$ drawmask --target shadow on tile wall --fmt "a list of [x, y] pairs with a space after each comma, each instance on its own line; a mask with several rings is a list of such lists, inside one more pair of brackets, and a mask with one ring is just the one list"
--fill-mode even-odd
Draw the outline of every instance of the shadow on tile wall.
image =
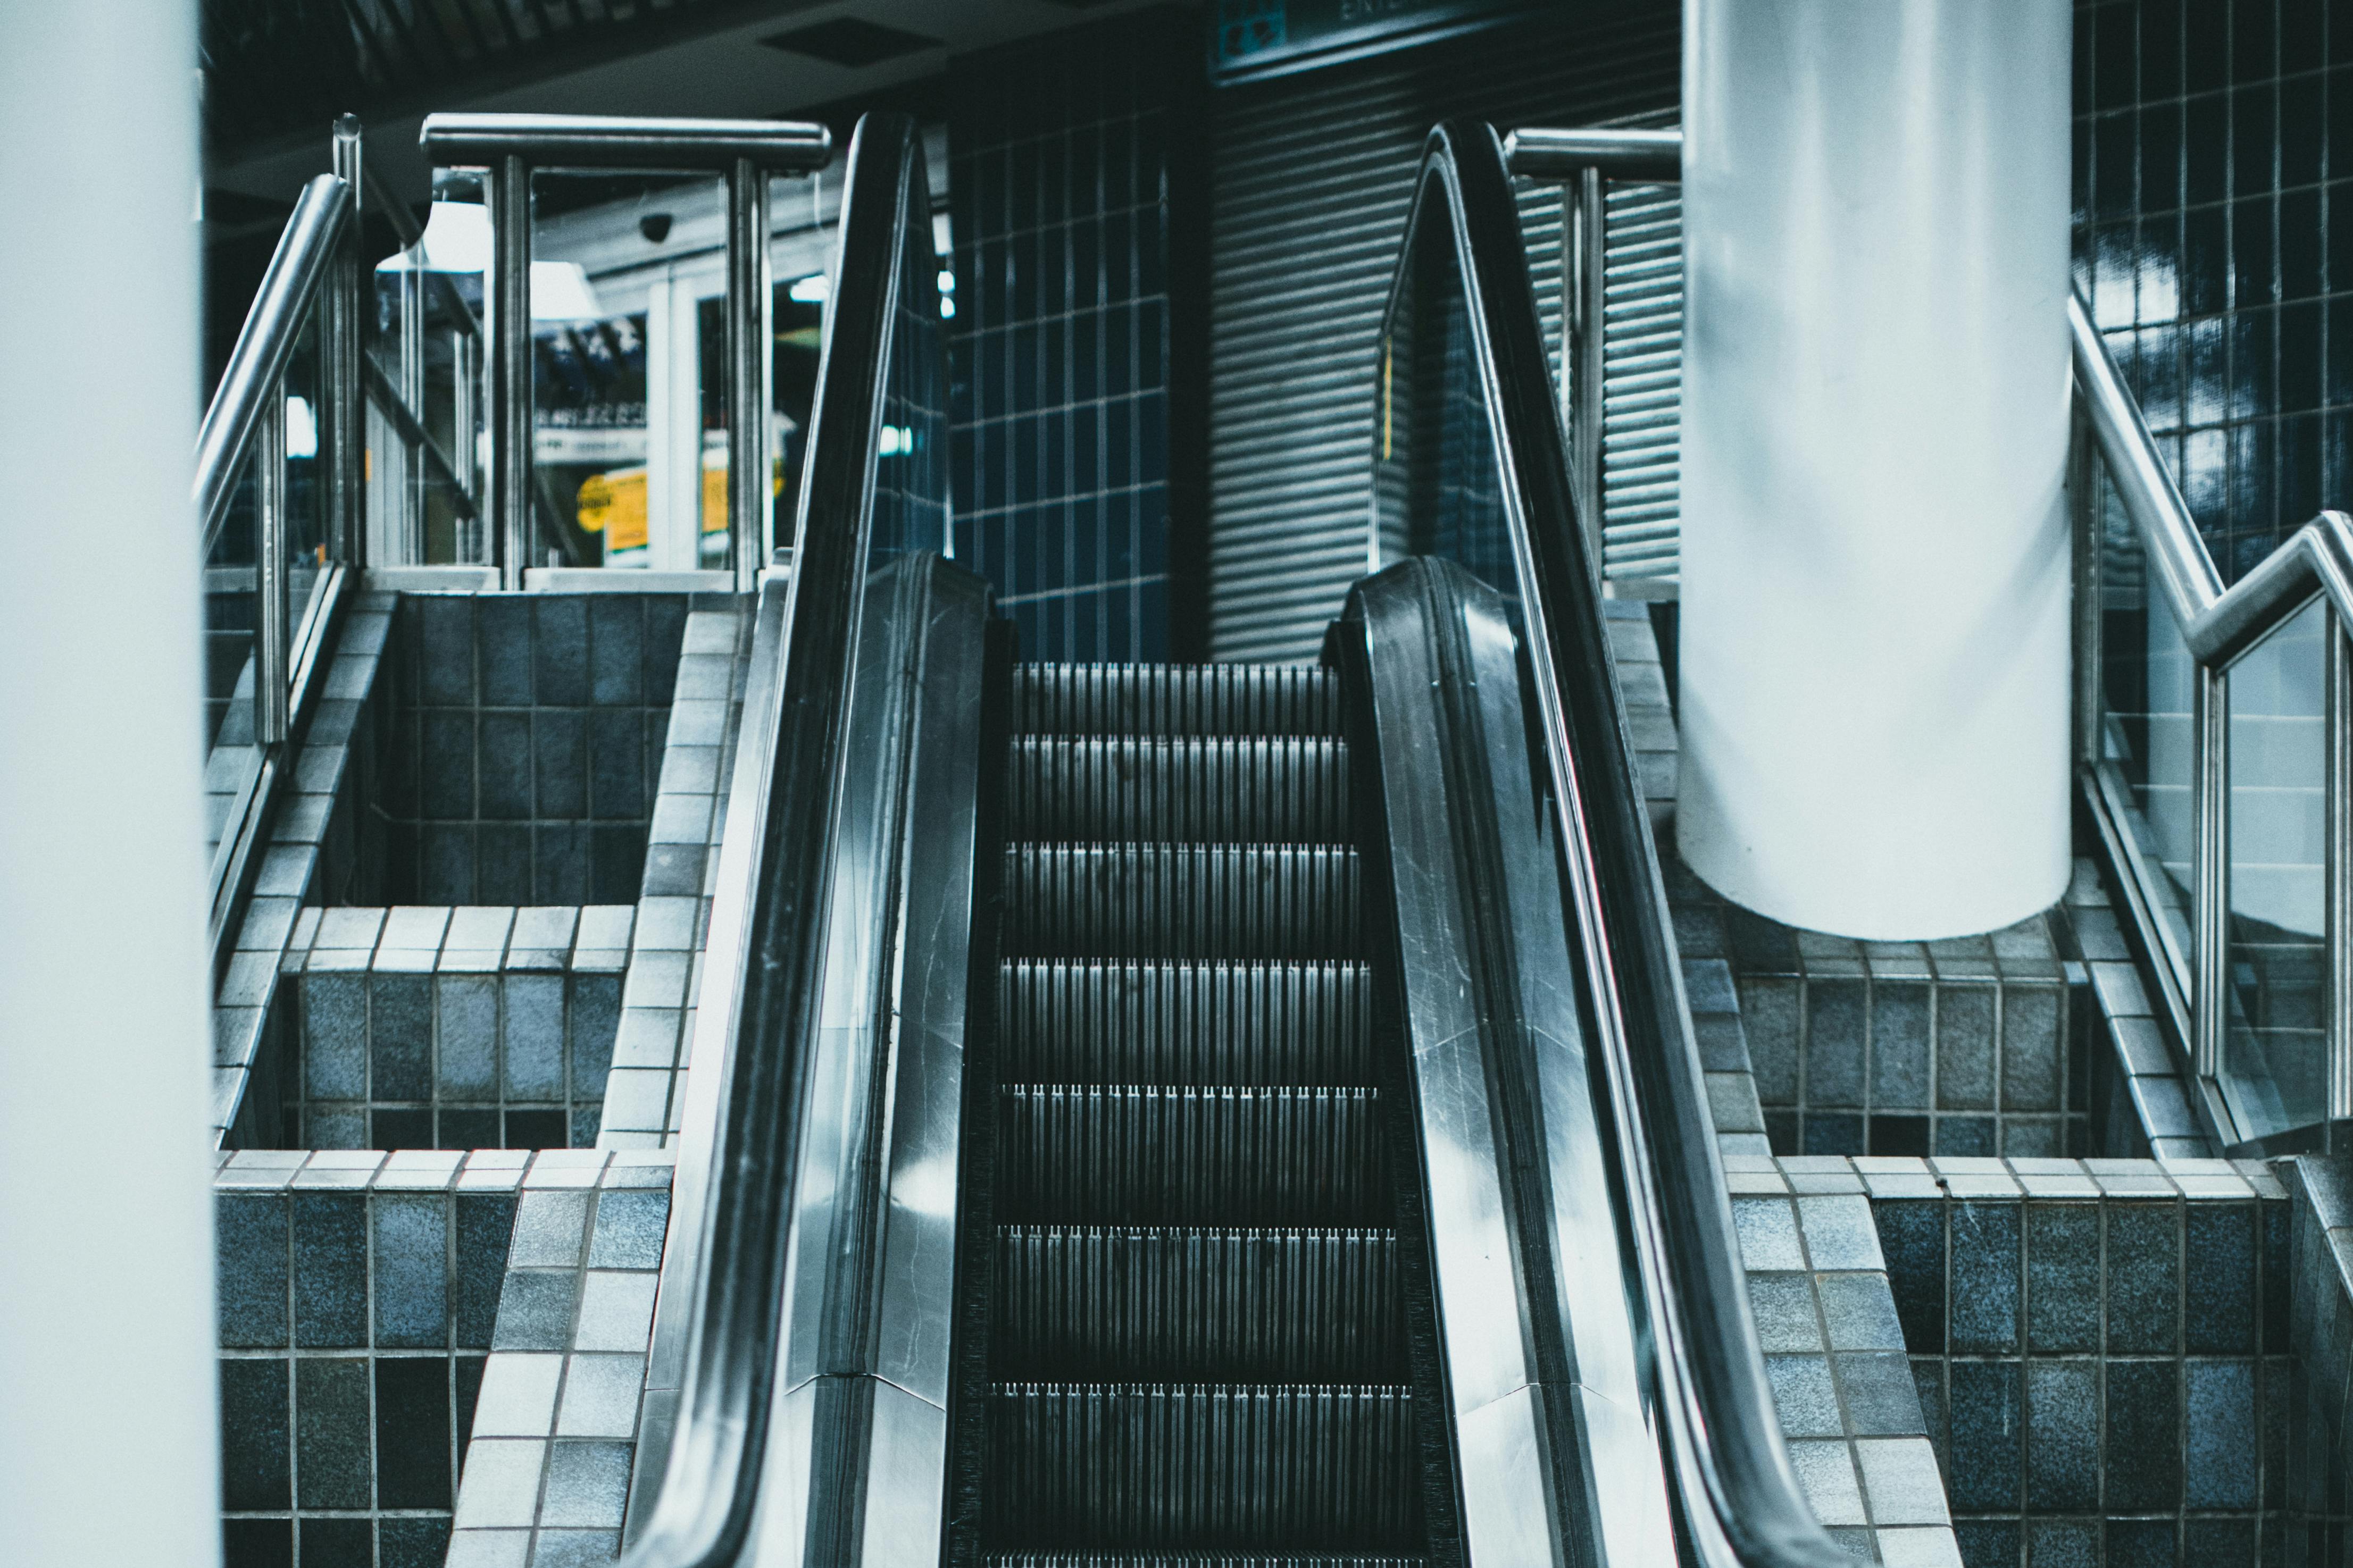
[[2353, 10], [2317, 0], [2079, 0], [2075, 40], [2074, 212], [2077, 280], [2174, 470], [2225, 580], [2233, 580], [2320, 508], [2353, 502]]

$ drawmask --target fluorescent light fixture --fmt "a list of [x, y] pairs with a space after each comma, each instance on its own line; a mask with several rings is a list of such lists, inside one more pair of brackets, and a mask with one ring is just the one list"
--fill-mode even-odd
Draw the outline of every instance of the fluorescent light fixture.
[[313, 411], [306, 399], [297, 395], [286, 398], [286, 454], [289, 458], [315, 458], [318, 449], [318, 433]]
[[937, 282], [939, 291], [944, 295], [952, 295], [955, 289], [955, 274], [950, 270], [944, 268], [938, 272]]
[[827, 274], [820, 271], [795, 280], [788, 286], [787, 298], [795, 303], [824, 303], [829, 297], [829, 279]]
[[941, 313], [943, 320], [953, 319], [955, 313], [955, 303], [953, 298], [944, 296], [941, 300]]
[[879, 455], [885, 457], [913, 453], [914, 447], [914, 434], [912, 428], [887, 425], [881, 428], [878, 444]]

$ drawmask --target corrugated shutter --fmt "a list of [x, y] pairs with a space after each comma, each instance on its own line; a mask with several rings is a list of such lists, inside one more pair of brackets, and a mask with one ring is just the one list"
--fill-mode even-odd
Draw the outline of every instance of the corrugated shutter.
[[[1678, 100], [1679, 7], [1667, 2], [1576, 22], [1542, 22], [1477, 34], [1416, 50], [1213, 93], [1210, 605], [1212, 658], [1307, 661], [1365, 564], [1376, 335], [1399, 247], [1421, 142], [1436, 121], [1459, 117], [1485, 118], [1499, 126], [1605, 123], [1673, 110]], [[1548, 342], [1558, 363], [1560, 191], [1523, 181], [1519, 194]]]
[[1677, 572], [1679, 524], [1679, 422], [1683, 307], [1679, 186], [1611, 184], [1606, 188], [1603, 348], [1603, 481], [1604, 572], [1612, 581], [1672, 581]]

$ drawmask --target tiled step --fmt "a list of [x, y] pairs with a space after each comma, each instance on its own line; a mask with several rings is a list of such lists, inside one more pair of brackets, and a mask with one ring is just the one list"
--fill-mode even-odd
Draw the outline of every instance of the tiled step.
[[1021, 665], [1013, 671], [1013, 731], [1036, 735], [1336, 735], [1341, 733], [1340, 690], [1333, 672], [1314, 668], [1239, 665]]
[[1260, 1226], [1375, 1226], [1387, 1224], [1391, 1199], [1382, 1176], [1376, 1090], [1366, 1089], [1195, 1088], [1010, 1085], [1001, 1091], [996, 1215], [1002, 1223]]
[[1146, 957], [1161, 959], [1348, 958], [1358, 952], [1358, 863], [1353, 848], [1325, 846], [1018, 844], [1007, 849], [1004, 950], [1010, 957]]
[[993, 1474], [987, 1507], [1001, 1524], [1016, 1524], [1032, 1548], [1212, 1549], [1271, 1542], [1309, 1542], [1326, 1552], [1409, 1552], [1419, 1542], [1419, 1468], [1415, 1453], [1410, 1390], [1395, 1385], [1092, 1384], [1014, 1383], [992, 1384], [988, 1417]]
[[1368, 970], [1355, 963], [1080, 963], [1021, 960], [1003, 964], [998, 987], [1000, 1070], [1008, 1081], [1061, 1083], [1291, 1085], [1368, 1085], [1371, 991]]
[[1008, 766], [1007, 836], [1012, 840], [1137, 841], [1229, 844], [1339, 844], [1349, 840], [1349, 779], [1345, 742], [1328, 737], [1216, 736], [1183, 738], [1021, 736], [1012, 742]]
[[1009, 1226], [997, 1228], [995, 1314], [1001, 1326], [993, 1369], [997, 1377], [1314, 1382], [1402, 1381], [1407, 1369], [1394, 1232], [1385, 1229], [1261, 1229]]

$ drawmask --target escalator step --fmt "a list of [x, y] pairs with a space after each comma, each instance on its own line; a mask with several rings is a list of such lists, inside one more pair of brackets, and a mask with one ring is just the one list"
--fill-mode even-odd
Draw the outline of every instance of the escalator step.
[[1407, 1368], [1394, 1231], [1361, 1229], [1123, 1228], [1014, 1226], [998, 1227], [991, 1367], [1002, 1378], [1120, 1376], [1131, 1379], [1310, 1382], [1403, 1381]]
[[1021, 844], [1007, 849], [1004, 950], [1011, 955], [1048, 957], [1261, 958], [1346, 958], [1358, 951], [1358, 866], [1356, 851], [1341, 847]]
[[1349, 780], [1345, 742], [1330, 737], [1082, 738], [1024, 736], [1013, 741], [1009, 760], [1008, 837], [1093, 842], [1149, 840], [1228, 844], [1331, 844], [1349, 841]]
[[1386, 1223], [1392, 1200], [1382, 1177], [1377, 1091], [1369, 1089], [1212, 1088], [1011, 1085], [1002, 1090], [996, 1203], [998, 1219], [1006, 1223], [1286, 1226], [1367, 1226]]
[[1342, 730], [1339, 686], [1332, 671], [1288, 666], [1051, 664], [1018, 666], [1013, 672], [1013, 729], [1016, 733], [1070, 735], [1339, 735]]
[[997, 1481], [989, 1491], [986, 1531], [995, 1542], [1033, 1547], [1226, 1548], [1298, 1542], [1330, 1551], [1400, 1551], [1419, 1543], [1419, 1482], [1409, 1389], [1400, 1386], [999, 1384], [990, 1389], [989, 1439]]
[[1003, 964], [998, 989], [998, 1036], [1003, 1076], [1011, 1081], [1254, 1085], [1371, 1083], [1369, 970], [1350, 963], [1107, 963], [1017, 961]]

